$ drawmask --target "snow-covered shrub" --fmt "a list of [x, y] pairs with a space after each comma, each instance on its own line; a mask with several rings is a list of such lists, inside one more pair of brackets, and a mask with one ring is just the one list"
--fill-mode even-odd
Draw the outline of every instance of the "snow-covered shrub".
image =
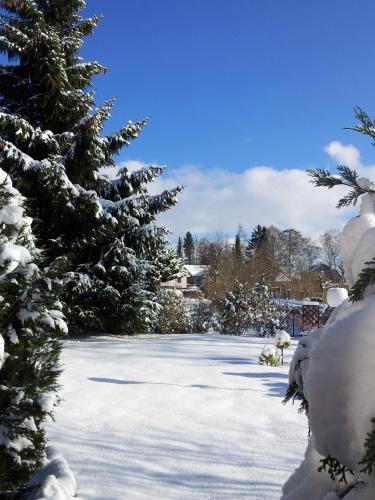
[[[346, 300], [336, 307], [325, 327], [309, 335], [309, 339], [303, 339], [296, 351], [291, 367], [288, 396], [302, 399], [307, 414], [311, 433], [303, 462], [283, 487], [283, 500], [298, 500], [305, 497], [311, 500], [370, 500], [375, 498], [375, 427], [374, 366], [375, 338], [374, 332], [375, 318], [374, 272], [375, 236], [375, 185], [366, 179], [359, 178], [357, 173], [345, 166], [339, 166], [338, 171], [340, 176], [321, 170], [310, 172], [317, 185], [332, 187], [339, 184], [350, 186], [353, 190], [339, 201], [339, 206], [347, 206], [361, 198], [360, 216], [349, 221], [343, 231], [340, 245], [346, 281], [352, 287], [349, 293], [351, 301]], [[360, 123], [354, 129], [372, 136], [374, 124], [362, 110], [356, 110]]]
[[252, 316], [250, 310], [249, 292], [243, 284], [236, 280], [234, 283], [233, 290], [226, 293], [219, 306], [220, 316], [220, 326], [222, 334], [235, 334], [239, 335], [248, 329], [250, 325]]
[[279, 325], [279, 318], [281, 314], [270, 299], [269, 289], [267, 285], [261, 283], [252, 289], [249, 298], [249, 303], [251, 318], [251, 325], [258, 334], [259, 336], [268, 337], [274, 336]]
[[160, 306], [154, 328], [155, 332], [163, 334], [183, 333], [187, 333], [191, 331], [191, 319], [181, 291], [174, 289], [167, 289], [159, 291], [159, 302]]
[[190, 299], [190, 314], [191, 330], [195, 333], [205, 333], [211, 330], [213, 326], [213, 320], [214, 314], [212, 304], [209, 300], [204, 298], [203, 294], [200, 293], [198, 297], [194, 299]]
[[280, 366], [281, 362], [280, 356], [275, 346], [268, 344], [263, 347], [260, 357], [259, 355], [259, 364], [262, 365], [274, 366], [275, 367]]
[[284, 350], [290, 347], [291, 343], [291, 338], [289, 334], [285, 331], [281, 330], [278, 330], [276, 334], [276, 342], [275, 344], [277, 348], [281, 351], [281, 364], [285, 363], [284, 362]]
[[289, 334], [285, 331], [281, 330], [278, 330], [276, 334], [276, 344], [275, 344], [278, 349], [286, 349], [290, 347], [291, 343], [291, 338]]
[[51, 280], [43, 277], [37, 266], [40, 253], [35, 247], [34, 240], [31, 230], [31, 219], [25, 215], [22, 196], [12, 187], [9, 177], [0, 168], [0, 380], [0, 497], [20, 491], [35, 470], [41, 466], [44, 460], [45, 436], [44, 425], [46, 418], [52, 414], [58, 399], [55, 393], [58, 387], [57, 379], [60, 371], [59, 356], [61, 345], [60, 337], [67, 329], [61, 309], [61, 304], [54, 299]]

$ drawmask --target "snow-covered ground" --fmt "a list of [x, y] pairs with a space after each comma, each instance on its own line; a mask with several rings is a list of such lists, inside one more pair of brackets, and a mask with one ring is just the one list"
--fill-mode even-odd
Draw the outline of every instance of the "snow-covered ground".
[[287, 385], [287, 371], [293, 348], [286, 355], [287, 364], [281, 368], [258, 366], [257, 361], [261, 350], [267, 340], [249, 337], [190, 335], [150, 336], [128, 339], [91, 339], [78, 342], [71, 340], [65, 343], [64, 356], [65, 370], [62, 380], [64, 402], [57, 412], [57, 421], [49, 425], [49, 442], [63, 453], [77, 479], [79, 497], [83, 499], [164, 499], [232, 499], [280, 499], [282, 484], [301, 461], [306, 444], [307, 428], [305, 417], [297, 413], [297, 408], [281, 404]]

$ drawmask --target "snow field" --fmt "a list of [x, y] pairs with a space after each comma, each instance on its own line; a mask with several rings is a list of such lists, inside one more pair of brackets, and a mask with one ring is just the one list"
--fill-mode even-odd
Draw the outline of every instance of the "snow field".
[[63, 357], [65, 369], [62, 379], [64, 402], [57, 412], [56, 422], [49, 425], [48, 434], [50, 441], [66, 458], [77, 480], [78, 496], [83, 499], [180, 499], [243, 499], [271, 500], [280, 498], [282, 485], [301, 461], [307, 440], [306, 417], [297, 413], [297, 407], [283, 406], [281, 402], [287, 387], [289, 362], [296, 343], [285, 354], [286, 364], [279, 368], [257, 365], [259, 355], [265, 343], [275, 341], [260, 338], [204, 335], [149, 335], [136, 338], [105, 338], [66, 342]]

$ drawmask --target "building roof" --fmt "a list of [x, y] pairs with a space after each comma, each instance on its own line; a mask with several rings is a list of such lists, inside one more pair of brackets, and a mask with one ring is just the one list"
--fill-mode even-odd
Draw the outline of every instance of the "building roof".
[[184, 265], [184, 268], [187, 272], [190, 277], [202, 277], [207, 275], [209, 271], [209, 266], [207, 265]]

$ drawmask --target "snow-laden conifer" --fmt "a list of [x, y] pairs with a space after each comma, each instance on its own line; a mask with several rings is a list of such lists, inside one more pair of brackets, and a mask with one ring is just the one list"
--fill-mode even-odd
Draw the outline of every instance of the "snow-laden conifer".
[[148, 119], [130, 122], [116, 132], [105, 135], [103, 129], [114, 100], [95, 108], [93, 94], [90, 90], [93, 76], [106, 73], [106, 69], [96, 62], [85, 62], [78, 56], [84, 37], [92, 34], [100, 18], [85, 19], [79, 14], [85, 5], [83, 0], [52, 1], [36, 0], [5, 0], [0, 3], [4, 11], [0, 28], [0, 48], [8, 57], [9, 63], [0, 67], [0, 163], [12, 178], [21, 192], [28, 200], [33, 217], [38, 221], [35, 230], [45, 249], [46, 263], [65, 271], [60, 277], [66, 284], [63, 297], [67, 305], [68, 319], [76, 330], [97, 329], [120, 333], [143, 332], [152, 320], [156, 305], [156, 288], [161, 278], [173, 278], [179, 266], [173, 254], [166, 249], [166, 230], [156, 225], [157, 215], [175, 204], [179, 188], [151, 196], [148, 192], [149, 186], [165, 169], [155, 164], [132, 173], [124, 166], [113, 180], [101, 173], [103, 168], [116, 165], [113, 158], [139, 136]]
[[53, 298], [50, 279], [43, 276], [37, 265], [41, 254], [36, 248], [31, 229], [31, 219], [25, 215], [24, 200], [17, 190], [13, 188], [9, 177], [0, 168], [0, 369], [0, 497], [22, 490], [32, 472], [42, 465], [45, 455], [45, 440], [44, 425], [47, 417], [53, 413], [54, 406], [59, 401], [56, 392], [58, 386], [57, 379], [60, 371], [59, 358], [61, 343], [60, 339], [67, 329], [61, 309], [61, 304]]
[[[360, 214], [346, 223], [340, 238], [340, 248], [347, 284], [351, 287], [348, 299], [345, 293], [334, 292], [328, 296], [335, 308], [326, 325], [310, 334], [306, 339], [302, 339], [295, 353], [290, 369], [290, 383], [286, 399], [301, 399], [301, 408], [306, 411], [311, 432], [304, 460], [284, 486], [282, 500], [293, 500], [307, 497], [312, 500], [370, 500], [375, 498], [375, 400], [373, 394], [375, 339], [374, 334], [375, 315], [374, 278], [375, 236], [375, 184], [342, 164], [338, 168], [339, 176], [324, 170], [310, 171], [314, 184], [331, 188], [337, 185], [349, 186], [350, 190], [339, 200], [338, 207], [347, 206], [360, 200]], [[356, 113], [360, 123], [353, 129], [374, 138], [374, 122], [361, 110], [357, 108]], [[343, 302], [339, 304], [340, 295]]]
[[227, 334], [241, 334], [249, 328], [252, 317], [250, 309], [250, 299], [249, 292], [245, 285], [237, 280], [235, 280], [232, 291], [227, 292], [223, 298], [219, 306], [220, 314], [220, 324], [222, 333]]

